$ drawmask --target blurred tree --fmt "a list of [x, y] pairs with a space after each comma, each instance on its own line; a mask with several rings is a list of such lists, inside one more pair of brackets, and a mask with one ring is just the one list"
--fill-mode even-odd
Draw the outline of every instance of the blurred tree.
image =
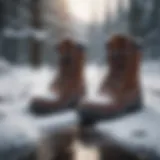
[[119, 33], [125, 34], [128, 33], [128, 9], [129, 11], [128, 4], [128, 0], [113, 0], [115, 1], [110, 0], [106, 0], [106, 16], [104, 24], [105, 22], [105, 30], [107, 34], [107, 35], [109, 38], [112, 34]]
[[100, 56], [98, 55], [97, 54], [97, 39], [98, 41], [97, 36], [97, 26], [96, 21], [98, 18], [98, 14], [96, 9], [97, 7], [94, 1], [91, 6], [91, 22], [89, 26], [89, 30], [88, 34], [89, 40], [89, 54], [87, 55], [87, 59], [91, 60], [96, 57], [97, 58]]
[[159, 0], [155, 0], [149, 1], [151, 0], [146, 1], [136, 0], [131, 0], [130, 3], [129, 25], [130, 34], [136, 37], [140, 37], [143, 41], [143, 47], [150, 58], [152, 57], [153, 58], [157, 57], [158, 53], [160, 49], [159, 45], [160, 41], [160, 21], [159, 23], [160, 15], [160, 2]]
[[43, 52], [44, 53], [43, 56], [44, 61], [46, 61], [53, 64], [57, 61], [57, 55], [54, 53], [56, 52], [55, 48], [55, 44], [61, 39], [66, 36], [71, 34], [71, 23], [68, 5], [67, 0], [45, 0], [41, 3], [43, 3], [43, 22], [44, 28], [49, 34], [47, 38], [44, 43]]
[[4, 25], [5, 21], [5, 17], [3, 16], [5, 16], [5, 12], [3, 11], [5, 11], [4, 6], [4, 1], [2, 0], [0, 0], [0, 55], [2, 55], [2, 42], [3, 38], [2, 34], [5, 24]]
[[145, 25], [143, 33], [143, 36], [145, 36], [149, 34], [158, 28], [159, 28], [159, 23], [160, 13], [159, 15], [160, 11], [160, 1], [158, 0], [152, 0], [152, 6], [150, 14], [148, 20], [147, 25]]
[[135, 36], [140, 36], [142, 33], [142, 29], [141, 25], [142, 21], [141, 22], [143, 14], [143, 9], [139, 4], [138, 0], [130, 0], [130, 5], [129, 20], [128, 18], [129, 22], [129, 28], [130, 34], [134, 35]]
[[28, 47], [26, 47], [28, 43], [28, 35], [24, 35], [26, 34], [24, 30], [28, 27], [29, 16], [28, 12], [29, 4], [30, 0], [22, 0], [24, 1], [18, 0], [1, 0], [0, 2], [0, 6], [2, 4], [1, 14], [3, 19], [3, 23], [1, 23], [2, 27], [1, 30], [1, 34], [0, 41], [1, 39], [0, 46], [0, 52], [2, 56], [11, 62], [14, 63], [20, 62], [22, 59], [26, 61], [26, 57], [28, 58], [26, 55], [28, 54], [28, 50], [27, 52]]
[[[31, 3], [31, 24], [33, 28], [35, 33], [41, 29], [42, 29], [41, 11], [41, 0], [32, 0]], [[39, 40], [35, 38], [37, 37], [33, 37], [31, 40], [31, 46], [30, 57], [30, 61], [32, 66], [37, 67], [40, 65], [41, 61], [41, 45], [40, 41], [37, 41]]]
[[4, 27], [4, 1], [2, 0], [0, 0], [0, 33]]
[[147, 4], [144, 4], [144, 5], [139, 2], [139, 0], [131, 0], [130, 7], [130, 14], [129, 18], [130, 26], [130, 32], [134, 35], [140, 36], [142, 37], [147, 36], [147, 35], [158, 27], [159, 20], [160, 2], [159, 0], [154, 0], [150, 1], [148, 5], [150, 5], [148, 9]]
[[[23, 63], [27, 61], [29, 57], [29, 62], [34, 66], [39, 66], [43, 59], [47, 59], [47, 62], [57, 57], [53, 53], [53, 48], [54, 44], [68, 32], [70, 27], [70, 22], [67, 0], [8, 0], [0, 0], [0, 22], [1, 20], [0, 30], [3, 32], [0, 32], [1, 36], [0, 37], [0, 49], [1, 55], [11, 62], [15, 63], [19, 62]], [[43, 31], [47, 32], [46, 36], [49, 36], [45, 39], [42, 35], [44, 35]], [[30, 28], [34, 30], [33, 32], [30, 32]]]
[[3, 8], [2, 10], [4, 18], [4, 22], [2, 30], [1, 52], [2, 56], [3, 56], [8, 60], [13, 63], [16, 63], [17, 61], [17, 48], [18, 44], [17, 39], [14, 38], [14, 37], [4, 34], [4, 31], [9, 30], [12, 28], [17, 29], [18, 24], [17, 23], [18, 14], [17, 13], [17, 7], [19, 4], [19, 0], [14, 1], [12, 0], [5, 0], [7, 1], [2, 1]]

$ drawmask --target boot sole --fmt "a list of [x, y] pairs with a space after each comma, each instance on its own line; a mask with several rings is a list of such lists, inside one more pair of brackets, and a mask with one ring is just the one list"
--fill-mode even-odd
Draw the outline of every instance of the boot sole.
[[95, 109], [91, 108], [80, 108], [78, 112], [79, 112], [81, 119], [81, 125], [84, 126], [92, 125], [97, 122], [104, 120], [111, 120], [122, 117], [129, 114], [139, 111], [143, 108], [142, 102], [140, 101], [142, 101], [140, 97], [135, 101], [133, 101], [135, 102], [131, 104], [126, 106], [126, 107], [123, 108], [125, 109], [121, 109], [108, 113], [104, 112], [104, 110]]
[[[29, 112], [37, 116], [47, 116], [51, 114], [56, 113], [70, 109], [74, 109], [75, 107], [76, 106], [77, 106], [80, 100], [80, 97], [76, 98], [75, 98], [71, 100], [70, 101], [63, 104], [64, 105], [59, 105], [52, 107], [47, 107], [46, 105], [36, 104], [36, 102], [34, 103], [35, 102], [31, 103], [31, 104], [29, 108]], [[56, 101], [55, 102], [56, 104]]]

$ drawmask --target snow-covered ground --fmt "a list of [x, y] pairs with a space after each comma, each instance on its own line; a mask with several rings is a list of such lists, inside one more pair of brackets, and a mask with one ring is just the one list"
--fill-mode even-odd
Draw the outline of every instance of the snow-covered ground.
[[[1, 87], [0, 94], [0, 109], [5, 110], [12, 111], [12, 113], [23, 109], [21, 108], [26, 108], [28, 103], [33, 96], [40, 95], [42, 96], [49, 95], [48, 91], [48, 87], [51, 82], [56, 74], [56, 68], [52, 68], [48, 66], [43, 66], [38, 69], [33, 69], [27, 66], [12, 66], [7, 63], [2, 62], [4, 64], [0, 63], [0, 89]], [[159, 109], [160, 101], [160, 71], [159, 73], [160, 65], [156, 62], [147, 62], [142, 65], [141, 75], [141, 79], [144, 95], [145, 105]], [[87, 65], [85, 72], [86, 82], [86, 86], [88, 89], [88, 93], [95, 92], [98, 88], [99, 84], [103, 78], [105, 74], [105, 67], [99, 67], [95, 65]]]
[[[1, 122], [0, 124], [1, 128], [0, 133], [0, 159], [5, 159], [2, 157], [8, 155], [9, 151], [15, 147], [14, 149], [16, 149], [11, 156], [17, 156], [22, 155], [20, 149], [27, 154], [29, 152], [21, 147], [26, 147], [30, 150], [34, 149], [35, 145], [39, 143], [41, 135], [40, 130], [35, 127], [33, 117], [28, 115], [26, 116], [22, 116], [27, 114], [26, 110], [27, 110], [30, 101], [33, 96], [39, 95], [43, 96], [48, 95], [52, 95], [48, 91], [48, 86], [51, 82], [55, 76], [56, 72], [56, 68], [51, 68], [48, 66], [43, 66], [38, 69], [33, 69], [27, 66], [12, 66], [7, 63], [4, 60], [3, 63], [0, 62], [0, 118]], [[160, 104], [160, 79], [159, 64], [155, 62], [149, 62], [143, 64], [141, 72], [141, 79], [143, 88], [145, 104], [146, 107], [151, 107], [155, 109], [160, 112], [159, 106]], [[85, 70], [86, 84], [89, 94], [97, 90], [100, 83], [104, 76], [105, 71], [105, 67], [99, 67], [95, 65], [88, 65]], [[40, 124], [44, 126], [47, 124], [49, 129], [53, 129], [53, 126], [57, 125], [56, 119], [53, 117], [46, 119], [39, 119], [36, 124]], [[58, 118], [61, 119], [61, 123], [64, 121], [62, 116]], [[9, 157], [4, 160], [9, 160], [13, 158]], [[69, 124], [72, 125], [72, 121], [74, 120], [70, 120]], [[74, 113], [70, 117], [74, 117]]]

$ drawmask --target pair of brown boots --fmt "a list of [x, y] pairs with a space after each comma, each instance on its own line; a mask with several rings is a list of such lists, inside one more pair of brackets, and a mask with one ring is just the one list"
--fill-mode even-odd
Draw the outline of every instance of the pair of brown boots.
[[[128, 37], [121, 35], [114, 35], [109, 41], [106, 45], [106, 61], [108, 62], [109, 70], [108, 75], [104, 78], [103, 82], [100, 87], [100, 90], [98, 94], [94, 99], [89, 101], [86, 97], [85, 90], [84, 74], [85, 48], [81, 45], [77, 44], [71, 40], [65, 40], [59, 44], [58, 48], [59, 56], [59, 74], [57, 78], [50, 89], [60, 97], [56, 100], [48, 100], [39, 98], [35, 98], [31, 104], [31, 108], [32, 112], [39, 114], [48, 114], [63, 110], [70, 108], [76, 108], [79, 112], [81, 116], [82, 120], [84, 124], [90, 124], [98, 120], [112, 118], [119, 115], [123, 115], [125, 113], [134, 111], [141, 108], [141, 90], [139, 77], [141, 54], [138, 46], [134, 40]], [[100, 99], [97, 102], [96, 98]]]

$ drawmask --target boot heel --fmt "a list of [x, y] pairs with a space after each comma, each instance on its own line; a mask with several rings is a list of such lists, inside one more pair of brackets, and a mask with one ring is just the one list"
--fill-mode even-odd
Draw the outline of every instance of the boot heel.
[[140, 110], [143, 108], [143, 105], [141, 96], [138, 96], [136, 100], [135, 100], [133, 104], [128, 107], [127, 108], [126, 112], [128, 113], [132, 113]]

